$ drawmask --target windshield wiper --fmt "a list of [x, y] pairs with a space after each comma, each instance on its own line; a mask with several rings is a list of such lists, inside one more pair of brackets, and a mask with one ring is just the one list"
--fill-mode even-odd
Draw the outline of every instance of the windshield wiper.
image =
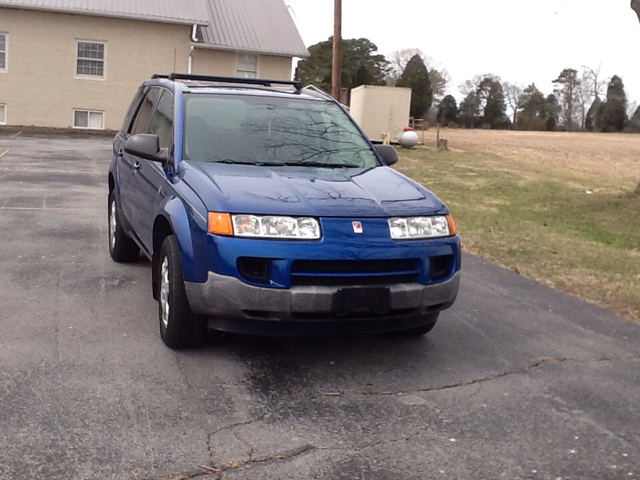
[[291, 166], [298, 167], [321, 168], [365, 168], [358, 165], [350, 164], [315, 162], [264, 162], [245, 160], [223, 159], [219, 160], [214, 160], [214, 163], [261, 166], [276, 167]]
[[308, 162], [285, 162], [280, 165], [287, 166], [311, 167], [324, 168], [364, 168], [360, 166], [352, 164], [330, 163], [320, 162]]
[[243, 165], [266, 166], [278, 166], [281, 164], [277, 163], [258, 162], [247, 160], [222, 159], [224, 160], [215, 160], [214, 163], [233, 164]]

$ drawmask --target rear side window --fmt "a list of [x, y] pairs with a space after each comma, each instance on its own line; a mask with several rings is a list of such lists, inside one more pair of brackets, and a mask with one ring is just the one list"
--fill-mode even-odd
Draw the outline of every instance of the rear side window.
[[132, 118], [135, 114], [137, 110], [144, 92], [144, 88], [145, 87], [141, 86], [136, 93], [125, 117], [121, 130], [124, 132], [129, 132], [130, 127], [132, 122]]
[[160, 99], [157, 103], [155, 110], [150, 122], [149, 133], [157, 135], [159, 138], [159, 144], [160, 148], [169, 148], [172, 143], [173, 119], [174, 109], [173, 100], [173, 96], [169, 91], [164, 90]]
[[148, 133], [148, 129], [154, 106], [161, 93], [161, 89], [157, 87], [152, 87], [148, 92], [143, 101], [138, 111], [131, 130], [132, 135]]

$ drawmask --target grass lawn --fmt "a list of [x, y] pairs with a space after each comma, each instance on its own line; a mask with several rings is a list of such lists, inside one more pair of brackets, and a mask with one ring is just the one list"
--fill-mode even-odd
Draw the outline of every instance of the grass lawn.
[[[633, 193], [640, 178], [640, 136], [623, 136], [588, 134], [537, 134], [513, 132], [446, 131], [452, 152], [439, 152], [429, 146], [399, 151], [400, 160], [396, 168], [429, 188], [448, 205], [457, 223], [465, 251], [485, 258], [540, 282], [604, 307], [615, 313], [640, 323], [640, 197]], [[434, 144], [434, 132], [427, 132], [425, 143]]]

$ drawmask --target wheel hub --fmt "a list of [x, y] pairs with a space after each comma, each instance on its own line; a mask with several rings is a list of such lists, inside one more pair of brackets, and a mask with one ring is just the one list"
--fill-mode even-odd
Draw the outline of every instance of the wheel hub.
[[161, 267], [161, 271], [160, 273], [161, 277], [160, 282], [160, 300], [161, 316], [161, 320], [165, 329], [168, 328], [169, 318], [169, 311], [170, 307], [169, 302], [169, 271], [168, 258], [164, 257]]
[[110, 208], [109, 223], [109, 238], [111, 249], [113, 250], [115, 249], [117, 221], [116, 216], [116, 206], [115, 201], [112, 201]]

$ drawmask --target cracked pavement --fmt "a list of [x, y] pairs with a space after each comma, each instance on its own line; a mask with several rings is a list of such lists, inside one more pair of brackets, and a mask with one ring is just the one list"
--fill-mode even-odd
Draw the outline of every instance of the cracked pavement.
[[640, 326], [471, 256], [465, 256], [461, 293], [455, 307], [444, 313], [432, 334], [419, 340], [390, 336], [284, 339], [234, 336], [212, 339], [201, 349], [178, 353], [165, 349], [158, 336], [157, 307], [150, 294], [150, 265], [143, 259], [132, 265], [116, 265], [108, 257], [106, 219], [106, 173], [112, 146], [108, 138], [21, 135], [15, 139], [0, 131], [0, 151], [10, 150], [0, 161], [0, 333], [0, 478], [185, 480], [191, 478], [234, 480], [264, 478], [291, 479], [640, 479]]

